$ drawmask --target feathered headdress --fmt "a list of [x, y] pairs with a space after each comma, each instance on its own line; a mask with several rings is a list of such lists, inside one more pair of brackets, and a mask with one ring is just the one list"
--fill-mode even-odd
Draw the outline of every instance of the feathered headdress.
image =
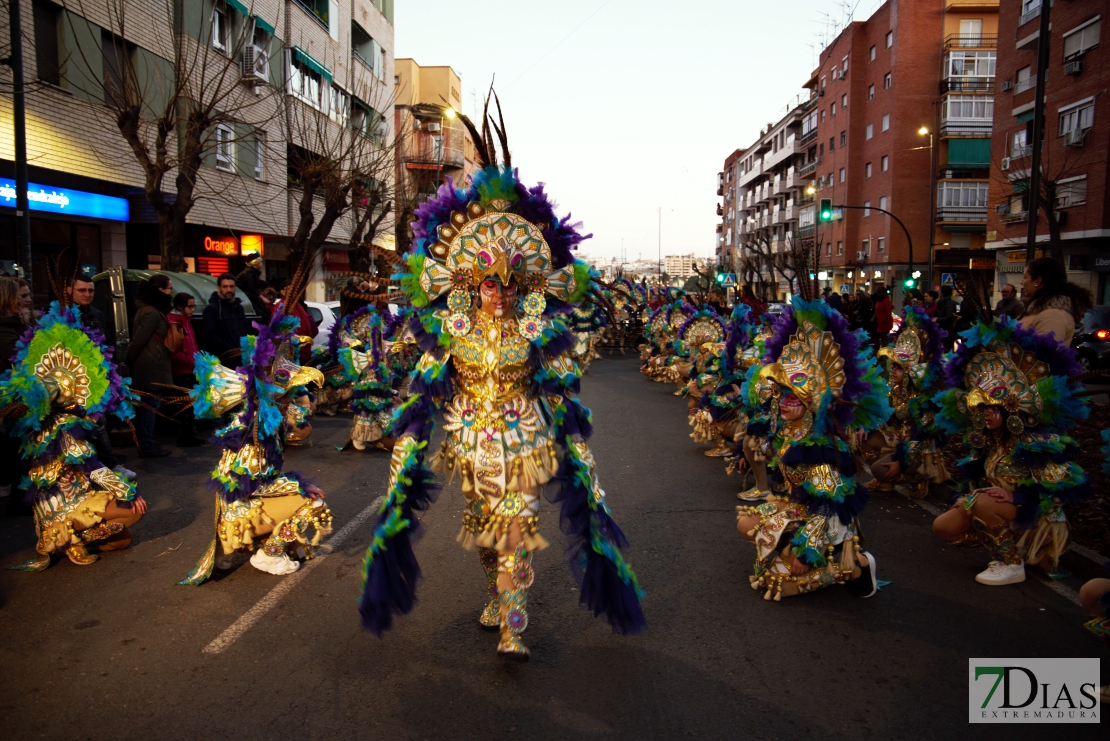
[[941, 341], [947, 335], [925, 311], [921, 306], [907, 306], [904, 311], [901, 325], [894, 335], [891, 345], [878, 349], [877, 356], [886, 358], [903, 367], [917, 388], [924, 390], [937, 381], [942, 373], [943, 347]]
[[[724, 341], [726, 334], [726, 326], [723, 320], [714, 312], [710, 310], [700, 310], [690, 315], [680, 325], [678, 334], [685, 352], [691, 353], [706, 343], [718, 344]], [[687, 316], [683, 314], [675, 314], [679, 316]]]

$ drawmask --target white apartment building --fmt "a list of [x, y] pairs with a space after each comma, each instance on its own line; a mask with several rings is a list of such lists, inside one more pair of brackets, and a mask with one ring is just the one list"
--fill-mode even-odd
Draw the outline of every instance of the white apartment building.
[[664, 258], [664, 271], [672, 278], [687, 278], [695, 275], [695, 268], [700, 266], [698, 259], [693, 253], [683, 255], [666, 255]]
[[[208, 273], [237, 272], [251, 256], [263, 255], [267, 279], [279, 279], [286, 274], [286, 246], [298, 220], [298, 187], [289, 184], [288, 154], [295, 138], [302, 144], [334, 141], [338, 132], [358, 131], [384, 152], [391, 140], [394, 45], [392, 0], [21, 0], [31, 190], [75, 205], [69, 209], [31, 210], [36, 295], [45, 295], [46, 262], [63, 250], [76, 250], [83, 268], [95, 272], [115, 265], [144, 269], [159, 266], [159, 225], [143, 191], [144, 173], [104, 105], [109, 85], [119, 85], [120, 69], [134, 70], [146, 86], [173, 79], [175, 53], [185, 48], [194, 60], [204, 59], [206, 74], [229, 74], [235, 89], [220, 102], [236, 112], [235, 122], [215, 129], [196, 184], [199, 200], [188, 215], [184, 251], [188, 270]], [[346, 269], [351, 222], [346, 216], [336, 223], [321, 253], [307, 299], [325, 300], [327, 272]], [[0, 93], [0, 179], [14, 178], [11, 96]], [[0, 198], [0, 264], [15, 255], [14, 199]], [[325, 122], [322, 129], [296, 134], [293, 119]], [[163, 189], [174, 198], [176, 170], [166, 176]], [[8, 37], [8, 16], [0, 18], [0, 37]], [[297, 117], [297, 105], [316, 110], [313, 115]], [[121, 4], [126, 6], [125, 23], [118, 21]], [[175, 24], [184, 37], [174, 37]]]

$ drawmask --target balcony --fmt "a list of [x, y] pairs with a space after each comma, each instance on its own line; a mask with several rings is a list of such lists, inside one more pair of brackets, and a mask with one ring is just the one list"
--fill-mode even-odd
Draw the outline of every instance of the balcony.
[[413, 142], [404, 149], [402, 158], [406, 165], [410, 169], [461, 168], [464, 164], [463, 150], [461, 146], [443, 145], [441, 140], [436, 140], [429, 137], [424, 137]]
[[946, 52], [953, 49], [992, 49], [997, 48], [997, 44], [998, 38], [997, 34], [976, 34], [972, 35], [954, 34], [950, 34], [945, 38], [943, 50]]
[[1019, 146], [1013, 146], [1010, 155], [1012, 159], [1016, 159], [1031, 156], [1033, 148], [1032, 145], [1023, 145]]
[[995, 82], [994, 77], [952, 77], [942, 80], [940, 84], [940, 94], [952, 92], [970, 92], [993, 93], [995, 88]]
[[803, 226], [799, 225], [797, 232], [799, 238], [813, 237], [816, 232], [816, 225], [813, 224]]
[[937, 222], [980, 223], [986, 224], [987, 214], [987, 206], [954, 206], [938, 205], [937, 210]]
[[765, 169], [770, 169], [789, 159], [801, 151], [798, 140], [795, 136], [792, 135], [787, 138], [783, 147], [779, 148], [776, 152], [766, 155], [764, 159], [764, 165]]
[[1039, 3], [1036, 7], [1031, 9], [1020, 17], [1019, 24], [1019, 28], [1039, 17], [1041, 13], [1041, 4]]
[[801, 134], [797, 141], [800, 146], [804, 146], [816, 139], [817, 135], [817, 128], [813, 128], [808, 132]]
[[942, 121], [940, 132], [941, 137], [964, 137], [989, 138], [992, 133], [992, 123], [990, 119], [984, 120], [948, 120]]
[[815, 172], [820, 162], [820, 158], [819, 158], [795, 168], [796, 175], [803, 177], [807, 176]]
[[1029, 77], [1015, 82], [1013, 89], [1013, 94], [1016, 95], [1035, 88], [1037, 84], [1037, 75], [1030, 75]]
[[738, 185], [742, 187], [746, 186], [755, 180], [763, 172], [763, 164], [761, 159], [749, 170], [740, 175], [738, 182]]

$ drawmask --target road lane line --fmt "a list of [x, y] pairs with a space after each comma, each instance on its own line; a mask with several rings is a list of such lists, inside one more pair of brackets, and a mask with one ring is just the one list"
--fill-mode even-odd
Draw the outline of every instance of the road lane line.
[[[268, 593], [234, 623], [203, 649], [204, 654], [219, 654], [231, 646], [248, 630], [263, 617], [314, 568], [330, 553], [324, 551], [311, 560], [306, 562], [295, 572], [282, 578], [281, 582]], [[327, 541], [325, 545], [337, 550], [349, 536], [365, 522], [377, 514], [383, 498], [379, 497]]]

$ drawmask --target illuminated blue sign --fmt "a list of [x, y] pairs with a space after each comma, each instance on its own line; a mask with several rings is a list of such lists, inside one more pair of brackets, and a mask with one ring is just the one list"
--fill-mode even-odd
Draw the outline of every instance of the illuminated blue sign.
[[[29, 182], [28, 197], [30, 210], [119, 221], [129, 221], [129, 205], [126, 199], [95, 194], [77, 190], [56, 188]], [[0, 178], [0, 205], [15, 208], [17, 193], [15, 180]]]

